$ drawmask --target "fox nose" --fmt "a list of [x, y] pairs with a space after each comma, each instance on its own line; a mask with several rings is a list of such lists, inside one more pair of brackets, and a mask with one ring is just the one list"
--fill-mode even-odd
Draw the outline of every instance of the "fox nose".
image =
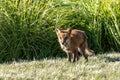
[[61, 43], [64, 45], [64, 42]]

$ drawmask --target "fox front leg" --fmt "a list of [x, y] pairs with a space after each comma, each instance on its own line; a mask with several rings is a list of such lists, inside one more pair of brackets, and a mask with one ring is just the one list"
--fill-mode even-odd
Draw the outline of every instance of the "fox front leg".
[[75, 62], [79, 60], [78, 55], [76, 49], [73, 54], [73, 62]]
[[72, 53], [67, 53], [68, 61], [71, 62], [72, 55], [70, 54]]

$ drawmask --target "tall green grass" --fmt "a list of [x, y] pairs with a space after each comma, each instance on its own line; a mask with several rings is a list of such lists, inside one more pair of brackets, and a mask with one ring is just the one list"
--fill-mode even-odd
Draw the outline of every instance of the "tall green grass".
[[88, 43], [90, 48], [94, 50], [95, 50], [96, 53], [110, 51], [120, 51], [120, 1], [118, 0], [74, 0], [76, 1], [68, 0], [0, 0], [0, 61], [23, 59], [35, 59], [33, 58], [39, 59], [50, 56], [62, 56], [61, 52], [59, 45], [57, 41], [57, 37], [54, 31], [54, 27], [59, 27], [65, 29], [69, 27], [85, 30], [88, 37]]

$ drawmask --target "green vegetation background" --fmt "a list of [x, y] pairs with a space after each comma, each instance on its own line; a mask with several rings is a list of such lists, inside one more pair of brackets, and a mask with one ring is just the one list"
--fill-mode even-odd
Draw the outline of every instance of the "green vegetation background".
[[59, 27], [60, 28], [65, 29], [70, 27], [83, 30], [85, 31], [88, 37], [88, 41], [89, 47], [95, 51], [96, 53], [100, 53], [110, 51], [120, 51], [120, 1], [118, 0], [0, 0], [0, 62], [5, 61], [13, 60], [26, 59], [30, 60], [33, 59], [40, 59], [46, 57], [58, 56], [62, 56], [64, 55], [59, 46], [59, 45], [55, 31], [54, 32], [55, 27]]

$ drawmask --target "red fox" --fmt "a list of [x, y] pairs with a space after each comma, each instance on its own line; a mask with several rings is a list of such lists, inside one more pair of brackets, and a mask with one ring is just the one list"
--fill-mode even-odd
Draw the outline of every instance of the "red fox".
[[94, 51], [89, 49], [88, 48], [87, 41], [87, 37], [84, 31], [75, 29], [68, 28], [67, 30], [61, 30], [57, 28], [55, 29], [58, 39], [58, 40], [62, 49], [62, 50], [66, 52], [68, 57], [68, 61], [70, 61], [71, 63], [73, 57], [73, 62], [75, 62], [79, 60], [78, 52], [82, 53], [86, 60], [87, 62], [88, 60], [88, 56], [90, 56], [94, 54]]

